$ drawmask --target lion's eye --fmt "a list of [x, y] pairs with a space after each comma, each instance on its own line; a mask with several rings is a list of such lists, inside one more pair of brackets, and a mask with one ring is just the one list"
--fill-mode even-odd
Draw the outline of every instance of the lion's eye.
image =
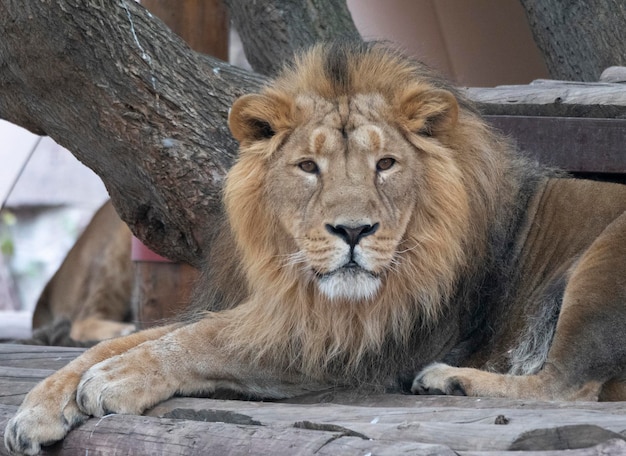
[[383, 158], [378, 161], [376, 165], [376, 167], [377, 171], [385, 171], [393, 167], [396, 162], [396, 160], [392, 158], [386, 157], [388, 158]]
[[307, 173], [316, 174], [320, 171], [319, 170], [318, 166], [314, 161], [310, 160], [306, 160], [299, 163], [298, 166], [300, 169]]

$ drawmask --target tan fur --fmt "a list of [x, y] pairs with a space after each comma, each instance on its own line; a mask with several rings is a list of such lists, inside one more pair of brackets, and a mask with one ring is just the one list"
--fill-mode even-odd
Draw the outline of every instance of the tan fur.
[[130, 333], [135, 326], [125, 321], [130, 313], [130, 299], [132, 283], [132, 265], [130, 255], [131, 232], [124, 222], [120, 219], [110, 201], [106, 202], [97, 212], [67, 255], [62, 264], [47, 284], [38, 300], [33, 317], [33, 329], [37, 330], [38, 337], [45, 339], [45, 333], [55, 327], [55, 323], [60, 320], [67, 320], [71, 322], [70, 337], [75, 341], [86, 342], [106, 339]]
[[234, 103], [228, 124], [240, 145], [240, 157], [227, 176], [224, 198], [228, 219], [209, 260], [204, 284], [196, 296], [196, 312], [186, 324], [125, 337], [100, 344], [31, 391], [15, 417], [8, 424], [4, 443], [13, 451], [32, 454], [44, 443], [59, 439], [87, 415], [101, 416], [109, 412], [138, 413], [171, 396], [227, 388], [264, 397], [284, 397], [335, 385], [382, 388], [411, 386], [414, 392], [573, 400], [623, 397], [626, 321], [626, 187], [566, 179], [514, 156], [508, 143], [488, 128], [465, 98], [427, 69], [378, 44], [339, 44], [314, 46], [261, 93], [244, 96]]
[[[384, 289], [367, 304], [329, 301], [319, 294], [309, 279], [302, 281], [302, 264], [286, 264], [285, 260], [299, 247], [284, 241], [299, 236], [283, 225], [300, 209], [298, 202], [267, 200], [263, 194], [271, 191], [291, 196], [298, 190], [285, 185], [282, 168], [272, 173], [274, 153], [280, 145], [289, 157], [280, 157], [284, 163], [308, 154], [300, 145], [308, 144], [305, 138], [314, 137], [318, 143], [323, 130], [336, 131], [342, 113], [347, 111], [348, 98], [339, 99], [338, 115], [331, 112], [334, 87], [320, 73], [323, 49], [319, 47], [295, 64], [296, 71], [288, 72], [261, 95], [250, 95], [237, 101], [231, 112], [231, 129], [242, 146], [240, 159], [229, 174], [225, 197], [230, 222], [240, 246], [249, 284], [253, 284], [251, 315], [244, 314], [225, 332], [235, 352], [252, 346], [257, 359], [264, 355], [272, 359], [283, 356], [291, 363], [302, 362], [302, 371], [319, 374], [338, 353], [346, 356], [343, 363], [347, 370], [357, 365], [365, 351], [379, 347], [390, 332], [401, 340], [407, 339], [419, 314], [424, 318], [423, 324], [438, 316], [441, 303], [445, 301], [469, 255], [474, 256], [484, 249], [484, 229], [468, 230], [469, 223], [481, 224], [479, 216], [495, 209], [496, 202], [487, 201], [471, 208], [469, 200], [479, 201], [471, 194], [482, 191], [485, 184], [494, 186], [487, 192], [496, 199], [498, 182], [489, 182], [483, 177], [503, 174], [505, 164], [480, 155], [482, 150], [501, 147], [487, 129], [471, 114], [457, 123], [458, 106], [451, 94], [415, 80], [412, 68], [394, 60], [394, 55], [373, 54], [350, 69], [357, 77], [351, 88], [355, 95], [352, 109], [366, 114], [352, 117], [346, 128], [356, 129], [375, 119], [389, 136], [388, 150], [379, 152], [380, 156], [401, 144], [409, 167], [422, 170], [421, 184], [432, 190], [429, 195], [404, 195], [395, 198], [398, 206], [416, 207], [414, 211], [403, 213], [395, 232], [376, 240], [381, 250], [403, 252], [401, 261], [386, 278]], [[343, 217], [359, 216], [358, 210], [351, 203], [359, 200], [364, 188], [357, 183], [366, 177], [356, 173], [349, 187], [339, 178], [336, 186], [326, 189], [324, 197], [333, 205], [336, 192], [342, 194], [339, 209]], [[241, 127], [250, 119], [266, 118], [269, 104], [272, 108], [271, 120], [277, 135], [265, 142], [257, 141]], [[425, 120], [442, 115], [431, 128], [438, 128], [442, 139], [453, 142], [453, 147], [466, 149], [463, 156], [451, 156], [452, 150], [441, 146], [438, 142], [411, 134], [424, 128]], [[280, 204], [284, 220], [278, 219], [271, 205]], [[322, 249], [330, 236], [321, 231], [314, 234], [321, 238]], [[398, 187], [414, 185], [415, 176], [411, 175], [405, 184], [397, 183]], [[332, 136], [330, 150], [337, 151], [336, 138]], [[417, 290], [420, 294], [416, 307], [412, 297]], [[456, 126], [454, 137], [448, 137], [448, 130]], [[411, 145], [423, 151], [417, 158]], [[311, 195], [304, 195], [301, 204], [306, 204]], [[302, 131], [291, 132], [297, 124]], [[240, 340], [246, 340], [246, 346], [240, 347]], [[293, 334], [303, 335], [294, 341]]]

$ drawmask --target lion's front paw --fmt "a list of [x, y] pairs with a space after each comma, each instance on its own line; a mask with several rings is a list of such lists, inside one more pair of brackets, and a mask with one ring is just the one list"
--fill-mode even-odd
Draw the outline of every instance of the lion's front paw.
[[423, 369], [416, 377], [413, 382], [411, 390], [414, 394], [449, 395], [457, 395], [462, 396], [467, 395], [467, 386], [459, 372], [459, 368], [452, 367], [442, 363], [434, 363]]
[[159, 377], [158, 366], [152, 366], [148, 372], [144, 369], [143, 363], [130, 353], [110, 358], [91, 367], [83, 376], [78, 387], [76, 400], [80, 409], [85, 413], [89, 415], [100, 417], [110, 413], [131, 414], [140, 414], [146, 409], [160, 401], [169, 397], [172, 393], [168, 391], [166, 379]]
[[43, 398], [40, 402], [34, 397], [29, 397], [14, 417], [8, 422], [4, 435], [5, 446], [11, 454], [22, 454], [31, 455], [38, 454], [42, 446], [51, 444], [64, 438], [69, 431], [84, 422], [87, 418], [78, 408], [74, 400], [70, 399], [64, 404], [59, 404], [55, 399]]

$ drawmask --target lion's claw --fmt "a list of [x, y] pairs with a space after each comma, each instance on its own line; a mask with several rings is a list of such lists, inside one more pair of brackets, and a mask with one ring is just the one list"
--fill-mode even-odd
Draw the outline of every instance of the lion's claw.
[[98, 417], [113, 413], [138, 415], [154, 404], [171, 396], [175, 392], [168, 388], [168, 384], [161, 375], [159, 369], [153, 369], [148, 374], [140, 368], [144, 354], [136, 348], [120, 356], [114, 356], [91, 367], [84, 373], [77, 389], [76, 400], [78, 406], [85, 414]]
[[76, 400], [79, 408], [86, 414], [97, 417], [101, 417], [111, 413], [140, 414], [143, 410], [132, 407], [133, 399], [132, 395], [128, 393], [123, 385], [127, 380], [124, 376], [116, 375], [115, 372], [119, 362], [118, 357], [113, 357], [91, 367], [83, 376], [78, 386]]
[[4, 435], [5, 446], [11, 454], [35, 455], [41, 451], [41, 447], [51, 444], [64, 438], [69, 431], [83, 423], [87, 418], [77, 407], [72, 399], [60, 413], [53, 413], [43, 404], [21, 409], [17, 413], [7, 424]]

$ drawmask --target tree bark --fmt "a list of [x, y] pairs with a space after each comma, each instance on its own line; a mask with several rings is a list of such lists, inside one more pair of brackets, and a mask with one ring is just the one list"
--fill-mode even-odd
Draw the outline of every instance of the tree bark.
[[251, 66], [261, 74], [273, 75], [280, 69], [285, 60], [289, 59], [296, 51], [312, 45], [317, 42], [342, 37], [349, 39], [361, 39], [353, 22], [345, 0], [307, 0], [303, 1], [283, 0], [261, 1], [239, 0], [224, 0], [228, 7], [236, 29], [240, 35], [244, 46], [246, 56]]
[[144, 243], [156, 251], [173, 259], [200, 266], [206, 241], [211, 237], [215, 219], [220, 216], [220, 192], [222, 180], [234, 157], [236, 146], [225, 124], [232, 99], [262, 84], [261, 78], [190, 50], [182, 40], [168, 30], [161, 21], [133, 1], [105, 2], [94, 0], [47, 0], [36, 2], [0, 1], [0, 94], [0, 117], [39, 133], [48, 135], [67, 148], [102, 178], [121, 217]]
[[536, 42], [543, 54], [551, 76], [557, 79], [596, 82], [603, 70], [610, 66], [626, 64], [626, 5], [623, 0], [520, 0], [526, 12]]

